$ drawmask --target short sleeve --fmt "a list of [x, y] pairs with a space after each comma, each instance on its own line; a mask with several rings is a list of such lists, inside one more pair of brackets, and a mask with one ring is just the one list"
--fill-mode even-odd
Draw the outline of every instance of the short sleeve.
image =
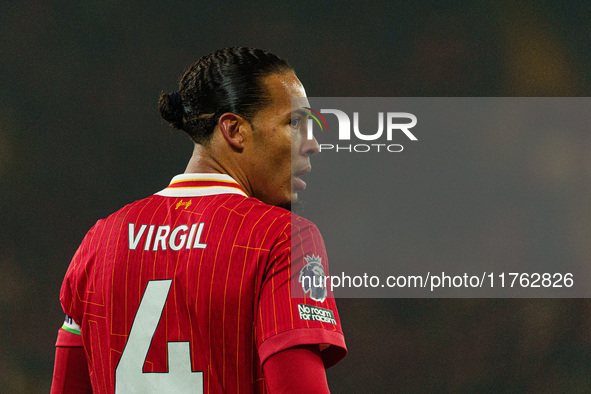
[[294, 346], [318, 344], [324, 364], [327, 368], [337, 363], [346, 355], [346, 346], [335, 301], [330, 290], [325, 287], [323, 278], [328, 275], [328, 261], [323, 239], [316, 226], [311, 222], [293, 214], [290, 223], [285, 226], [271, 252], [260, 291], [255, 326], [256, 343], [261, 364], [271, 355]]
[[97, 225], [103, 221], [98, 221], [89, 231], [76, 251], [70, 263], [61, 286], [60, 295], [60, 303], [65, 314], [69, 316], [82, 325], [83, 321], [83, 312], [81, 302], [80, 292], [86, 288], [88, 273], [88, 264], [92, 261], [96, 248], [93, 244], [93, 239]]
[[74, 277], [81, 262], [81, 252], [84, 242], [78, 249], [72, 259], [61, 286], [60, 295], [60, 303], [65, 314], [72, 317], [75, 321], [81, 322], [81, 317], [75, 310], [75, 297], [74, 299], [75, 290], [73, 287]]

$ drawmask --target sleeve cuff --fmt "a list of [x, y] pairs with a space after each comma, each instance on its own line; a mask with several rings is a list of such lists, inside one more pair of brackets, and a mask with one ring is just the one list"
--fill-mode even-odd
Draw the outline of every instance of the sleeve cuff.
[[301, 328], [282, 332], [271, 337], [266, 340], [260, 345], [258, 349], [261, 367], [268, 357], [283, 350], [296, 346], [305, 345], [329, 345], [326, 347], [321, 346], [321, 355], [325, 368], [329, 368], [339, 362], [346, 355], [347, 351], [343, 335], [336, 331], [330, 331], [320, 328]]
[[56, 346], [61, 347], [82, 347], [83, 343], [81, 335], [68, 331], [63, 327], [59, 329], [56, 344]]

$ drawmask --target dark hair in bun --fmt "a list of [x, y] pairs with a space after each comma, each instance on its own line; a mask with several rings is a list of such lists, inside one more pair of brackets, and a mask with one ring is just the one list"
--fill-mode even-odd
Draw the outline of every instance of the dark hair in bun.
[[193, 141], [202, 144], [209, 141], [220, 116], [227, 112], [235, 113], [250, 121], [258, 109], [264, 107], [270, 100], [261, 83], [262, 78], [271, 74], [293, 71], [288, 62], [271, 53], [259, 49], [240, 47], [242, 48], [225, 48], [203, 57], [191, 65], [181, 78], [178, 92], [160, 94], [158, 105], [161, 115], [174, 128], [187, 132]]

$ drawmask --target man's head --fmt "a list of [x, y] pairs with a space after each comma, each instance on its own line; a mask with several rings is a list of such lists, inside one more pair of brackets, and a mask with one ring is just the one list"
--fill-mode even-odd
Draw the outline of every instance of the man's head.
[[159, 107], [162, 117], [170, 123], [172, 127], [186, 132], [197, 143], [204, 145], [211, 139], [214, 129], [221, 115], [227, 112], [237, 114], [250, 121], [257, 110], [266, 105], [269, 99], [260, 81], [267, 75], [294, 72], [287, 61], [263, 50], [243, 47], [237, 48], [232, 47], [219, 50], [200, 58], [188, 68], [180, 80], [178, 93], [162, 93], [159, 100]]
[[307, 113], [304, 107], [309, 107], [304, 88], [287, 62], [272, 54], [257, 49], [245, 48], [227, 48], [202, 58], [192, 65], [181, 79], [179, 93], [161, 95], [159, 105], [161, 114], [173, 127], [186, 131], [196, 144], [197, 157], [191, 159], [199, 164], [192, 168], [200, 172], [226, 172], [242, 185], [250, 195], [268, 204], [285, 206], [297, 200], [297, 191], [305, 189], [305, 184], [299, 177], [311, 171], [309, 156], [318, 152], [317, 141], [306, 139]]

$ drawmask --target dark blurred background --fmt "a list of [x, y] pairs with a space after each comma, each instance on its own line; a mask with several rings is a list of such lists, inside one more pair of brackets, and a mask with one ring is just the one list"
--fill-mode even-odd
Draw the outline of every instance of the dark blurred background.
[[[56, 334], [64, 318], [58, 301], [61, 281], [70, 260], [88, 228], [125, 204], [161, 190], [175, 174], [182, 172], [193, 148], [185, 136], [171, 133], [158, 114], [156, 103], [160, 90], [173, 90], [185, 67], [204, 54], [225, 46], [254, 46], [269, 50], [289, 59], [311, 96], [589, 96], [591, 85], [591, 3], [584, 1], [356, 2], [302, 1], [296, 2], [126, 2], [8, 1], [0, 3], [0, 391], [4, 393], [40, 393], [49, 392]], [[564, 300], [544, 299], [341, 299], [339, 308], [349, 348], [349, 357], [327, 372], [334, 393], [381, 392], [591, 392], [591, 303], [585, 299]], [[556, 141], [549, 137], [537, 145], [539, 155], [552, 151], [550, 169], [562, 169], [551, 176], [567, 176], [571, 168], [584, 172], [587, 184], [564, 189], [564, 193], [590, 192], [591, 162], [584, 148], [591, 148], [591, 137], [553, 151]], [[578, 204], [568, 211], [582, 262], [589, 262], [591, 254], [591, 204]], [[506, 141], [488, 136], [491, 148]]]

